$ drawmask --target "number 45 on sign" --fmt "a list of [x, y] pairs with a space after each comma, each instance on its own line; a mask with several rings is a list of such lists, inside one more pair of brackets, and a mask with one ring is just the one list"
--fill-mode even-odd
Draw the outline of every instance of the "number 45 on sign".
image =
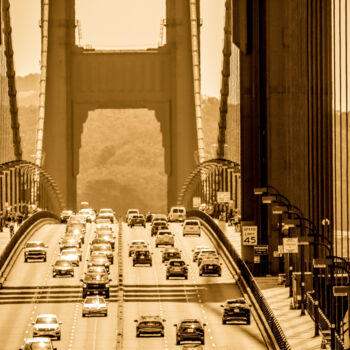
[[243, 245], [257, 245], [257, 235], [258, 227], [255, 225], [251, 225], [253, 226], [242, 226], [242, 241]]

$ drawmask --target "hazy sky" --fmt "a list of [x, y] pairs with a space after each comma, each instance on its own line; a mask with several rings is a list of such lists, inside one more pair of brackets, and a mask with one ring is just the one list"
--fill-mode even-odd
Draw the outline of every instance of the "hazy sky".
[[[90, 44], [98, 48], [122, 48], [156, 47], [159, 39], [160, 27], [160, 20], [165, 17], [165, 0], [76, 0], [76, 18], [81, 21], [82, 31], [82, 45]], [[23, 75], [40, 72], [40, 30], [39, 26], [40, 12], [40, 0], [10, 0], [13, 32], [13, 39], [16, 74]], [[224, 13], [224, 0], [201, 0], [201, 16], [204, 22], [201, 28], [202, 62], [202, 94], [210, 96], [219, 96], [221, 77], [221, 71]], [[135, 27], [135, 23], [140, 24]]]

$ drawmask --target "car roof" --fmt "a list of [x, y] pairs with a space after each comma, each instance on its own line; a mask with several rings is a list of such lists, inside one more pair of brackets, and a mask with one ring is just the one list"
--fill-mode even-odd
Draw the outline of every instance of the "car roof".
[[202, 260], [202, 264], [218, 264], [218, 259], [208, 258], [209, 259], [204, 259]]
[[176, 252], [174, 251], [179, 252], [180, 250], [180, 249], [176, 247], [166, 247], [164, 251], [164, 253], [167, 252]]
[[146, 321], [158, 321], [162, 322], [162, 320], [160, 316], [158, 315], [142, 315], [140, 318], [140, 320], [141, 322]]
[[25, 339], [25, 344], [41, 342], [47, 342], [51, 343], [51, 338], [47, 337], [32, 337], [34, 338], [29, 338]]
[[55, 314], [38, 314], [37, 317], [44, 317], [53, 318], [57, 318], [57, 315]]
[[181, 321], [181, 324], [186, 323], [197, 323], [201, 324], [201, 322], [197, 319], [185, 319]]
[[142, 239], [138, 240], [132, 240], [131, 243], [146, 243], [145, 240], [140, 240]]
[[28, 241], [25, 243], [32, 243], [39, 244], [44, 242], [42, 241]]
[[184, 262], [184, 263], [186, 262], [182, 259], [178, 259], [180, 258], [176, 259], [171, 259], [170, 258], [169, 263], [172, 262]]
[[240, 298], [230, 299], [226, 300], [226, 303], [230, 303], [241, 302], [241, 301], [246, 302], [246, 300], [242, 297]]

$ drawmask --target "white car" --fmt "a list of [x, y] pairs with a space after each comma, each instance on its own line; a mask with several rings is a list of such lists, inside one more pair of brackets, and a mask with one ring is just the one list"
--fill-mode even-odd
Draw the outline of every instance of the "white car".
[[155, 245], [157, 247], [163, 245], [169, 245], [173, 247], [174, 247], [174, 236], [171, 231], [167, 230], [161, 230], [163, 229], [159, 230], [156, 236]]
[[214, 259], [219, 260], [219, 257], [216, 251], [217, 250], [211, 249], [202, 249], [197, 258], [197, 263], [199, 267], [203, 259]]
[[114, 209], [106, 208], [102, 208], [101, 210], [100, 208], [97, 218], [100, 219], [108, 219], [112, 222], [110, 223], [115, 223], [115, 214], [113, 210]]
[[79, 254], [69, 249], [70, 250], [67, 250], [63, 249], [59, 256], [60, 261], [61, 260], [69, 261], [71, 262], [73, 266], [79, 266], [79, 263], [80, 259]]
[[97, 316], [101, 315], [103, 316], [107, 316], [108, 314], [107, 302], [103, 296], [95, 295], [97, 296], [87, 296], [83, 302], [82, 311], [82, 315], [83, 317], [88, 316]]
[[[101, 219], [105, 222], [101, 223], [100, 222], [96, 224], [96, 231], [107, 230], [113, 231], [113, 227], [111, 223], [108, 219], [103, 219]], [[104, 221], [107, 221], [108, 220], [108, 223]]]
[[172, 207], [168, 215], [168, 221], [172, 222], [180, 221], [180, 222], [185, 220], [186, 218], [186, 209], [183, 207]]
[[201, 235], [201, 226], [199, 220], [196, 220], [193, 219], [189, 220], [185, 220], [184, 224], [183, 225], [183, 236], [190, 235], [195, 235], [200, 237]]
[[58, 350], [53, 345], [51, 338], [45, 337], [37, 337], [33, 338], [29, 338], [25, 339], [25, 342], [23, 346], [21, 346], [20, 350], [31, 350], [35, 349], [46, 350]]
[[96, 217], [96, 215], [93, 209], [91, 208], [85, 208], [87, 209], [82, 209], [79, 211], [79, 215], [80, 214], [86, 218], [86, 221], [91, 223], [95, 221]]
[[54, 314], [41, 314], [37, 315], [36, 320], [32, 323], [34, 327], [33, 332], [33, 337], [53, 337], [58, 339], [56, 340], [61, 340], [61, 326], [62, 322], [58, 320], [56, 315]]

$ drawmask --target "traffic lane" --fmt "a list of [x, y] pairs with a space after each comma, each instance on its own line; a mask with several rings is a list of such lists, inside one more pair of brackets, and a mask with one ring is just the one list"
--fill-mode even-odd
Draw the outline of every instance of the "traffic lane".
[[56, 258], [59, 239], [63, 234], [64, 230], [64, 226], [59, 224], [50, 224], [42, 227], [33, 234], [29, 240], [32, 241], [41, 240], [48, 246], [47, 251], [47, 261], [45, 262], [40, 261], [24, 262], [24, 254], [23, 249], [24, 245], [20, 248], [21, 250], [5, 282], [4, 286], [22, 286], [26, 285], [33, 286], [41, 285], [40, 284], [44, 275], [46, 275], [51, 264], [53, 264], [55, 258]]
[[155, 254], [152, 255], [152, 267], [147, 265], [143, 266], [133, 266], [132, 262], [133, 258], [128, 256], [129, 248], [129, 244], [134, 240], [144, 240], [150, 243], [149, 246], [151, 252], [154, 252], [150, 240], [150, 228], [144, 228], [140, 226], [136, 226], [132, 228], [128, 227], [125, 222], [123, 224], [123, 243], [123, 247], [122, 252], [124, 269], [123, 282], [126, 285], [148, 284], [155, 285], [156, 281], [155, 276], [153, 270], [157, 263], [155, 259]]
[[117, 310], [118, 304], [114, 302], [112, 303], [108, 303], [108, 317], [82, 317], [82, 303], [78, 303], [76, 322], [70, 333], [70, 342], [67, 346], [61, 348], [66, 350], [77, 349], [89, 349], [93, 350], [98, 349], [114, 349], [116, 342], [117, 318]]

